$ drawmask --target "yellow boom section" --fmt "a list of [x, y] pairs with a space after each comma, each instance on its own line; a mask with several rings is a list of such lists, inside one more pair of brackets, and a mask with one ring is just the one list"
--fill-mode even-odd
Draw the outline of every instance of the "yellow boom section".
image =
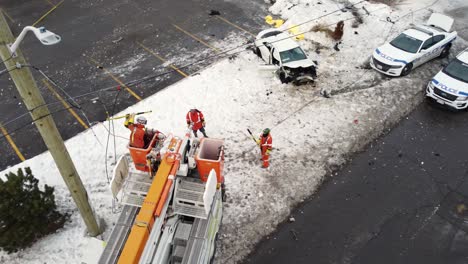
[[154, 215], [160, 198], [169, 175], [175, 163], [175, 156], [179, 149], [181, 141], [174, 138], [167, 149], [171, 152], [166, 153], [160, 165], [145, 199], [139, 212], [135, 219], [134, 224], [120, 256], [118, 263], [121, 264], [134, 264], [138, 263], [147, 241], [155, 220]]

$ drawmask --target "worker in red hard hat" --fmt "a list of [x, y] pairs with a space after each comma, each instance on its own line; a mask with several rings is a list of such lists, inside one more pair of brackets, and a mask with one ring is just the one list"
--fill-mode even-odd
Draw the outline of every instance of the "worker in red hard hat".
[[124, 126], [128, 128], [131, 132], [129, 146], [137, 148], [145, 148], [146, 146], [151, 140], [156, 132], [152, 129], [146, 129], [145, 125], [147, 124], [147, 119], [143, 116], [137, 116], [135, 124], [135, 114], [127, 114], [125, 119]]
[[262, 166], [264, 168], [268, 168], [269, 166], [269, 159], [270, 153], [272, 149], [272, 139], [269, 128], [265, 128], [257, 141], [257, 143], [260, 147], [262, 158], [263, 163]]
[[197, 131], [199, 130], [202, 132], [203, 136], [207, 138], [208, 137], [205, 132], [205, 127], [206, 123], [202, 112], [194, 107], [192, 107], [188, 113], [186, 115], [186, 119], [187, 125], [188, 127], [192, 126], [192, 130], [195, 137], [197, 137]]

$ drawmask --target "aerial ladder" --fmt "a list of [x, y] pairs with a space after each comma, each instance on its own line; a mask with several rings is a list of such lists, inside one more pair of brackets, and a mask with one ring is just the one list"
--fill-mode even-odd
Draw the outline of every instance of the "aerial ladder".
[[221, 221], [224, 196], [224, 140], [211, 138], [193, 138], [189, 127], [184, 137], [180, 138], [172, 135], [166, 136], [156, 133], [146, 149], [128, 147], [129, 153], [120, 157], [114, 169], [111, 190], [114, 197], [123, 205], [122, 210], [99, 260], [99, 264], [169, 263], [173, 264], [204, 263], [212, 263], [215, 252], [215, 244]]

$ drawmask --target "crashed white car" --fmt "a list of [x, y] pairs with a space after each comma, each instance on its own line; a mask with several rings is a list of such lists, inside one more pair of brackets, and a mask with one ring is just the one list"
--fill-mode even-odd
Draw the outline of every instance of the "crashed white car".
[[458, 110], [468, 108], [468, 48], [462, 52], [443, 69], [436, 75], [433, 78], [429, 83], [426, 89], [426, 96], [441, 104], [449, 106]]
[[308, 57], [296, 41], [292, 40], [290, 35], [277, 29], [268, 29], [260, 32], [256, 37], [255, 44], [254, 53], [264, 60], [268, 65], [273, 65], [277, 72], [282, 83], [287, 83], [292, 82], [296, 84], [313, 81], [316, 77], [316, 64], [310, 59]]
[[419, 25], [405, 31], [389, 43], [387, 43], [375, 50], [370, 62], [370, 66], [376, 70], [386, 75], [393, 76], [404, 76], [410, 73], [411, 70], [437, 57], [447, 57], [453, 42], [457, 36], [457, 32], [451, 30], [454, 20], [447, 16], [441, 14], [433, 13], [425, 25]]

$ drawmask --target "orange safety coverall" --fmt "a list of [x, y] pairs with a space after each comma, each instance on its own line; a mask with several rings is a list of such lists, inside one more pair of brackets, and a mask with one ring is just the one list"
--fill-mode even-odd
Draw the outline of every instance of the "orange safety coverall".
[[193, 123], [192, 129], [195, 131], [200, 129], [203, 127], [204, 117], [202, 112], [198, 110], [194, 111], [195, 112], [190, 111], [186, 114], [186, 118], [187, 124]]
[[269, 153], [272, 149], [272, 139], [271, 134], [269, 134], [266, 136], [265, 137], [262, 133], [259, 138], [260, 142], [260, 146], [263, 164], [262, 167], [266, 168], [269, 167]]
[[130, 124], [126, 127], [131, 130], [130, 139], [130, 143], [129, 143], [131, 147], [140, 148], [144, 148], [145, 144], [145, 142], [144, 140], [146, 131], [145, 130], [145, 126], [141, 124]]

